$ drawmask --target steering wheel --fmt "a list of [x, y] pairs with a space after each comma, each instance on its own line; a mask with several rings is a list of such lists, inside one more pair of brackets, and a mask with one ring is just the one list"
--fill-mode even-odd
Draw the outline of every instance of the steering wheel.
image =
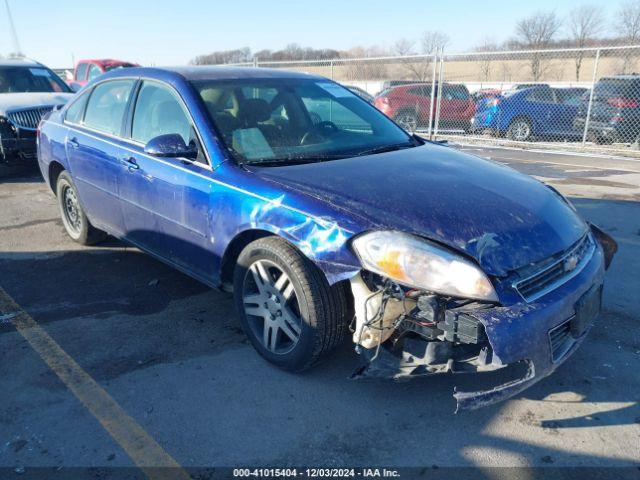
[[321, 121], [316, 124], [307, 132], [303, 135], [299, 145], [306, 145], [321, 142], [325, 140], [327, 135], [333, 134], [339, 131], [339, 129], [333, 122], [329, 121]]

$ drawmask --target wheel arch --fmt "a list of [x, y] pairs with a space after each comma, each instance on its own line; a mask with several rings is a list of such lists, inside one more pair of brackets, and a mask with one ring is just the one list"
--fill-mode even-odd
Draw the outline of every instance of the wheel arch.
[[[324, 249], [332, 242], [331, 238], [322, 237], [322, 245], [313, 247], [317, 240], [312, 237], [300, 238], [284, 233], [282, 229], [272, 229], [264, 224], [237, 232], [225, 248], [221, 258], [219, 272], [219, 284], [223, 290], [228, 290], [232, 283], [234, 270], [238, 257], [243, 249], [253, 241], [262, 238], [272, 236], [280, 238], [298, 250], [320, 269], [330, 285], [349, 278], [362, 269], [354, 255], [347, 251], [346, 246], [339, 239], [333, 240], [336, 244], [336, 250]], [[343, 248], [338, 247], [337, 243], [342, 243]]]
[[223, 289], [229, 289], [233, 283], [233, 273], [238, 258], [243, 249], [249, 244], [257, 239], [275, 235], [273, 232], [262, 229], [251, 229], [244, 230], [236, 234], [228, 244], [222, 256], [220, 266], [220, 284]]
[[56, 192], [56, 186], [59, 175], [64, 171], [65, 171], [65, 167], [59, 162], [54, 160], [49, 163], [48, 170], [48, 183], [55, 196]]

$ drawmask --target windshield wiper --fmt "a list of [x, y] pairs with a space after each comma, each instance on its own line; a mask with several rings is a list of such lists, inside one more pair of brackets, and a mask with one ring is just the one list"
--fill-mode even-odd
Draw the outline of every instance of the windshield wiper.
[[401, 144], [395, 144], [383, 145], [376, 147], [358, 153], [354, 156], [363, 156], [394, 151], [409, 148], [416, 146], [412, 143], [403, 143]]
[[300, 164], [313, 163], [324, 160], [324, 157], [312, 157], [288, 158], [279, 158], [259, 160], [247, 160], [241, 163], [246, 165], [259, 166], [275, 166], [296, 165]]

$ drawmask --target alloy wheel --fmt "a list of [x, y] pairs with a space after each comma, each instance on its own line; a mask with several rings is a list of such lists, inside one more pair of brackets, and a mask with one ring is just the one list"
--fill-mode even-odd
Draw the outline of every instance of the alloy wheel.
[[399, 115], [395, 119], [396, 123], [408, 132], [413, 133], [417, 128], [417, 120], [416, 116], [410, 113], [404, 113]]
[[290, 278], [283, 270], [274, 263], [267, 260], [257, 260], [248, 269], [244, 279], [243, 298], [243, 307], [252, 332], [266, 350], [274, 354], [284, 355], [292, 350], [298, 343], [302, 328], [302, 321], [296, 291]]
[[528, 139], [531, 133], [531, 128], [528, 122], [524, 121], [517, 121], [511, 126], [513, 140], [523, 141]]

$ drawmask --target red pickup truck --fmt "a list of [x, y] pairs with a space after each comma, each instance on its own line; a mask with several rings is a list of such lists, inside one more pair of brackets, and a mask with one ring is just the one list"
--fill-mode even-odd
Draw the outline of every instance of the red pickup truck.
[[111, 59], [100, 59], [96, 60], [81, 60], [78, 62], [72, 75], [67, 77], [67, 84], [75, 91], [79, 90], [82, 87], [98, 76], [108, 71], [120, 68], [136, 67], [140, 65], [134, 63]]

